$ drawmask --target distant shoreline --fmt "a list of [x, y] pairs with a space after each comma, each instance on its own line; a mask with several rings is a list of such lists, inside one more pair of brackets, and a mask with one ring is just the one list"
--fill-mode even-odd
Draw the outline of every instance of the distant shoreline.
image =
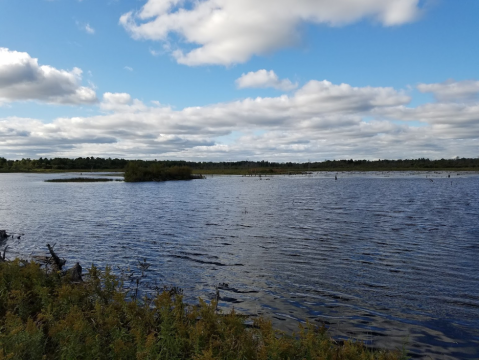
[[297, 170], [273, 169], [273, 172], [268, 170], [252, 172], [242, 169], [227, 169], [223, 170], [217, 169], [210, 170], [206, 169], [198, 170], [193, 169], [193, 174], [212, 175], [260, 175], [264, 176], [277, 175], [305, 175], [309, 173], [325, 173], [329, 172], [344, 173], [366, 173], [379, 172], [383, 173], [392, 172], [426, 172], [430, 173], [439, 172], [475, 172], [479, 173], [479, 169], [464, 168], [460, 169], [451, 168], [437, 169], [383, 169], [379, 170], [375, 169], [341, 169], [323, 169]]
[[215, 161], [157, 160], [135, 160], [87, 157], [83, 158], [49, 158], [10, 160], [0, 157], [0, 172], [41, 173], [63, 173], [67, 172], [90, 173], [106, 172], [111, 173], [124, 173], [128, 179], [134, 172], [136, 177], [140, 172], [147, 173], [152, 171], [159, 174], [165, 172], [161, 177], [174, 169], [191, 169], [191, 174], [206, 175], [224, 174], [229, 175], [247, 175], [302, 174], [319, 171], [324, 172], [345, 172], [398, 171], [449, 171], [453, 172], [472, 171], [479, 171], [479, 158], [460, 158], [431, 160], [426, 158], [389, 160], [385, 159], [370, 160], [360, 159], [350, 159], [298, 162], [282, 162], [262, 160], [254, 161], [247, 160], [237, 161]]
[[[383, 173], [390, 172], [426, 172], [430, 173], [439, 172], [464, 172], [479, 173], [479, 168], [436, 168], [432, 169], [422, 168], [400, 169], [343, 169], [339, 168], [327, 169], [313, 169], [307, 170], [289, 169], [255, 169], [255, 171], [251, 171], [247, 169], [192, 169], [192, 175], [269, 175], [304, 175], [308, 173], [324, 173], [328, 172], [349, 173], [364, 173], [379, 172]], [[84, 175], [103, 173], [107, 173], [111, 176], [123, 176], [125, 170], [115, 169], [117, 170], [106, 169], [102, 169], [90, 171], [72, 169], [72, 170], [35, 169], [30, 171], [24, 170], [6, 170], [0, 169], [0, 174], [5, 173], [45, 174], [80, 173]]]

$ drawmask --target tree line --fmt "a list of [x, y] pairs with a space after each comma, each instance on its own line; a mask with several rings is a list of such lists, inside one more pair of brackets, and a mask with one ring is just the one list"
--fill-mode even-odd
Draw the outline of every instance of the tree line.
[[432, 160], [426, 158], [394, 160], [330, 160], [310, 162], [282, 162], [258, 161], [214, 162], [197, 162], [177, 160], [132, 160], [113, 158], [86, 157], [70, 158], [44, 158], [34, 159], [26, 158], [19, 160], [9, 160], [0, 156], [0, 171], [7, 172], [19, 171], [23, 172], [34, 171], [67, 171], [78, 170], [82, 171], [117, 170], [124, 171], [130, 161], [141, 167], [148, 168], [152, 166], [158, 166], [162, 168], [188, 167], [195, 171], [210, 171], [219, 170], [230, 171], [235, 170], [249, 172], [261, 172], [290, 171], [296, 170], [301, 171], [315, 170], [332, 171], [349, 171], [353, 170], [364, 171], [424, 170], [438, 170], [442, 169], [459, 170], [479, 170], [479, 158], [463, 158]]

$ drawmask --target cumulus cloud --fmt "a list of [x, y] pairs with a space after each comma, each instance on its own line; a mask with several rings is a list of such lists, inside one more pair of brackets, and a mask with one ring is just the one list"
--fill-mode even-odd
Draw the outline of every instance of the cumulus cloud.
[[334, 26], [344, 25], [364, 19], [372, 19], [386, 26], [400, 25], [415, 20], [419, 13], [419, 0], [261, 0], [216, 0], [194, 1], [166, 0], [150, 0], [138, 11], [131, 11], [121, 16], [120, 23], [135, 39], [144, 39], [168, 41], [172, 34], [176, 34], [187, 43], [199, 46], [192, 50], [174, 49], [172, 53], [178, 62], [191, 66], [207, 64], [215, 64], [226, 65], [245, 62], [254, 55], [261, 55], [297, 43], [301, 37], [297, 26], [304, 23], [324, 24]]
[[461, 101], [477, 100], [479, 93], [479, 81], [473, 80], [456, 81], [452, 79], [446, 81], [441, 83], [425, 84], [419, 84], [417, 87], [420, 92], [425, 93], [432, 93], [437, 100], [441, 102], [457, 101]]
[[273, 70], [268, 71], [264, 69], [254, 72], [250, 72], [246, 74], [242, 74], [242, 76], [236, 80], [237, 87], [241, 89], [244, 88], [267, 88], [271, 87], [279, 90], [288, 91], [295, 89], [298, 85], [297, 83], [293, 84], [289, 79], [285, 79], [281, 80], [279, 78]]
[[[443, 103], [428, 104], [415, 108], [406, 107], [411, 99], [401, 91], [385, 87], [354, 87], [348, 84], [333, 84], [327, 81], [310, 81], [292, 94], [275, 97], [261, 97], [176, 110], [155, 102], [151, 107], [125, 93], [105, 93], [100, 104], [103, 114], [89, 117], [59, 118], [49, 123], [31, 119], [10, 118], [0, 119], [0, 149], [4, 156], [16, 157], [23, 156], [114, 156], [132, 158], [158, 158], [212, 160], [224, 160], [265, 159], [281, 161], [304, 161], [308, 159], [359, 158], [450, 157], [460, 154], [464, 156], [477, 156], [477, 142], [479, 130], [479, 107], [473, 104]], [[425, 125], [421, 127], [408, 125], [409, 120], [421, 121]], [[233, 133], [238, 134], [234, 140], [224, 142], [220, 140]]]
[[74, 68], [70, 71], [60, 70], [50, 66], [38, 64], [38, 59], [31, 57], [28, 53], [22, 52], [12, 51], [6, 48], [0, 48], [0, 103], [5, 102], [28, 100], [36, 100], [49, 103], [62, 104], [91, 104], [97, 101], [96, 95], [94, 90], [88, 87], [81, 86], [82, 70], [78, 68]]
[[391, 119], [402, 121], [420, 121], [427, 125], [431, 135], [434, 135], [442, 138], [459, 139], [479, 139], [479, 104], [475, 103], [432, 103], [422, 105], [415, 108], [408, 108], [403, 106], [379, 109], [375, 109], [374, 112], [379, 115]]
[[[13, 118], [0, 119], [0, 153], [10, 158], [49, 156], [106, 156], [132, 158], [159, 158], [205, 160], [225, 160], [264, 159], [280, 161], [298, 161], [346, 158], [415, 158], [419, 157], [440, 158], [457, 156], [476, 157], [479, 137], [479, 105], [475, 103], [432, 103], [409, 108], [410, 97], [401, 91], [388, 87], [355, 87], [348, 84], [334, 84], [328, 81], [312, 80], [291, 94], [274, 97], [258, 97], [177, 110], [156, 102], [148, 105], [126, 93], [104, 93], [100, 104], [101, 114], [95, 116], [58, 118], [48, 124], [35, 119]], [[412, 125], [409, 121], [422, 122], [423, 126]]]
[[133, 112], [146, 111], [147, 107], [140, 100], [136, 99], [132, 99], [128, 93], [112, 93], [108, 92], [104, 93], [102, 102], [100, 104], [100, 108], [105, 111], [122, 112]]

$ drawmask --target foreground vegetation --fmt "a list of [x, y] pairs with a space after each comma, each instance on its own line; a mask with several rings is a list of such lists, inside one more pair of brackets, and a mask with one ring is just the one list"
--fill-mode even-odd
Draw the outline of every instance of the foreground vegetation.
[[[335, 160], [329, 161], [300, 163], [286, 162], [282, 163], [265, 161], [212, 162], [164, 161], [148, 161], [138, 160], [134, 161], [138, 166], [146, 168], [153, 166], [159, 166], [164, 168], [183, 167], [190, 167], [193, 173], [202, 174], [277, 174], [293, 172], [316, 171], [436, 171], [440, 170], [463, 171], [479, 171], [479, 158], [464, 158], [431, 160], [423, 158], [419, 159], [391, 160]], [[91, 157], [71, 159], [67, 158], [56, 158], [50, 159], [46, 158], [34, 159], [10, 160], [0, 157], [0, 172], [51, 172], [74, 171], [123, 171], [130, 161], [124, 159], [98, 158]]]
[[335, 343], [324, 329], [316, 329], [311, 326], [301, 327], [295, 336], [288, 336], [273, 329], [270, 322], [262, 318], [256, 319], [252, 328], [244, 326], [244, 318], [232, 312], [226, 316], [215, 312], [216, 303], [207, 304], [201, 300], [199, 306], [187, 306], [178, 291], [163, 291], [153, 298], [145, 298], [141, 302], [124, 289], [122, 282], [107, 269], [103, 272], [93, 266], [89, 270], [87, 279], [83, 282], [75, 283], [59, 272], [47, 272], [36, 263], [16, 260], [12, 262], [0, 261], [0, 359], [197, 359], [396, 359], [405, 358], [400, 352], [384, 352], [368, 350], [362, 344], [353, 342]]

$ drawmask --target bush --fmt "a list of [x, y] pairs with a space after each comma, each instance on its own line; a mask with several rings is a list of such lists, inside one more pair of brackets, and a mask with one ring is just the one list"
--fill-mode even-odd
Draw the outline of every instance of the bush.
[[182, 180], [188, 180], [192, 178], [191, 175], [192, 172], [190, 168], [185, 166], [175, 166], [166, 168], [160, 163], [147, 166], [141, 166], [138, 162], [130, 161], [125, 168], [124, 178], [126, 182], [155, 181]]
[[199, 306], [185, 305], [180, 294], [170, 291], [159, 293], [153, 298], [146, 298], [141, 301], [132, 298], [119, 279], [112, 274], [109, 268], [102, 272], [93, 266], [89, 269], [87, 282], [74, 284], [58, 273], [47, 274], [37, 263], [16, 261], [0, 263], [0, 359], [204, 359], [399, 359], [400, 353], [371, 351], [359, 343], [349, 342], [339, 345], [329, 338], [324, 328], [317, 329], [310, 325], [301, 327], [297, 335], [289, 336], [275, 330], [269, 321], [259, 318], [254, 321], [254, 328], [245, 328], [244, 319], [233, 312], [226, 315], [219, 314], [215, 311], [216, 303], [208, 304], [200, 300]]

